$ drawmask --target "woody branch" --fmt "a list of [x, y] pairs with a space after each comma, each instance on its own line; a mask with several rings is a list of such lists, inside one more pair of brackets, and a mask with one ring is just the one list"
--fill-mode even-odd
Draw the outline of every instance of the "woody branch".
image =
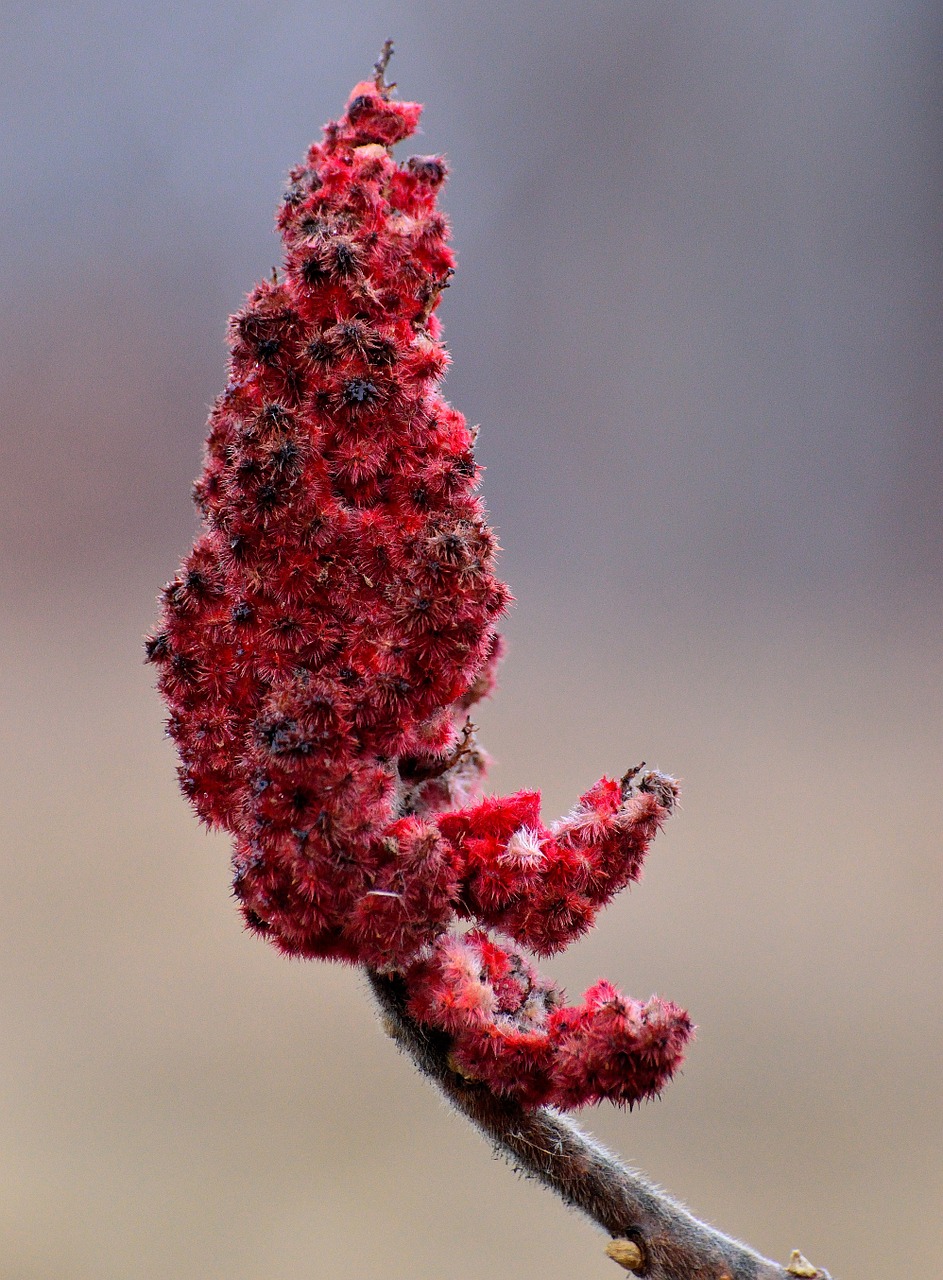
[[671, 1197], [625, 1165], [567, 1117], [548, 1107], [526, 1110], [509, 1098], [499, 1097], [480, 1082], [467, 1079], [450, 1067], [448, 1036], [414, 1022], [406, 1010], [406, 989], [399, 979], [368, 971], [371, 988], [381, 1011], [385, 1029], [418, 1069], [437, 1086], [446, 1099], [491, 1141], [496, 1154], [507, 1159], [520, 1173], [545, 1185], [571, 1207], [581, 1211], [612, 1237], [608, 1255], [629, 1271], [656, 1280], [830, 1280], [827, 1272], [811, 1265], [795, 1250], [788, 1265], [780, 1266], [693, 1216]]

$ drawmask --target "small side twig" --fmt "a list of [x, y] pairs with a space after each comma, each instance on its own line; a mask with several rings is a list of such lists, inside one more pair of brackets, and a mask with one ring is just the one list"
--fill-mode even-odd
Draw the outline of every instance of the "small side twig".
[[796, 1250], [785, 1268], [700, 1221], [641, 1175], [624, 1166], [611, 1153], [564, 1116], [549, 1108], [529, 1110], [496, 1095], [479, 1082], [467, 1080], [449, 1067], [449, 1037], [418, 1024], [406, 1013], [404, 984], [397, 977], [368, 971], [371, 987], [382, 1012], [385, 1028], [423, 1074], [433, 1081], [449, 1101], [491, 1141], [496, 1153], [509, 1160], [519, 1172], [546, 1185], [571, 1206], [587, 1215], [614, 1239], [606, 1252], [625, 1269], [651, 1280], [793, 1280], [799, 1275], [829, 1280], [827, 1272], [812, 1267]]
[[394, 51], [394, 43], [392, 39], [387, 39], [384, 43], [381, 53], [374, 66], [376, 89], [387, 99], [396, 87], [396, 82], [386, 83], [385, 78], [386, 71]]

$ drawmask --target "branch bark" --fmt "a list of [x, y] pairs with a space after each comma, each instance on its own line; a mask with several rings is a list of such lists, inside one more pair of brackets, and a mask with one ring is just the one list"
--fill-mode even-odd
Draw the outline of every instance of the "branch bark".
[[546, 1185], [570, 1206], [583, 1212], [620, 1244], [612, 1244], [606, 1252], [624, 1268], [650, 1280], [797, 1280], [829, 1280], [828, 1273], [813, 1267], [796, 1252], [787, 1266], [780, 1266], [701, 1221], [642, 1176], [621, 1164], [613, 1155], [564, 1116], [549, 1108], [528, 1110], [491, 1092], [486, 1086], [458, 1075], [450, 1066], [448, 1036], [417, 1024], [407, 1013], [404, 983], [396, 977], [368, 971], [369, 981], [383, 1016], [384, 1027], [425, 1076], [432, 1080], [448, 1100], [490, 1140], [496, 1153], [505, 1158], [521, 1173]]

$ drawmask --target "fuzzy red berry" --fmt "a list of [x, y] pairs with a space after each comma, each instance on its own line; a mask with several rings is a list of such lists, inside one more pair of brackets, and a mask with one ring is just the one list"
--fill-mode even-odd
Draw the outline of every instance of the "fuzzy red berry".
[[414, 1017], [451, 1035], [456, 1067], [530, 1106], [547, 1101], [566, 1107], [606, 1098], [630, 1103], [656, 1092], [677, 1064], [691, 1025], [683, 1011], [654, 1000], [639, 1006], [602, 983], [575, 1009], [517, 950], [479, 930], [459, 938], [449, 928], [457, 918], [470, 918], [541, 954], [557, 950], [582, 933], [612, 895], [638, 876], [649, 842], [674, 805], [676, 785], [659, 773], [598, 782], [563, 821], [543, 825], [538, 792], [482, 799], [485, 760], [466, 718], [470, 706], [490, 692], [501, 647], [494, 626], [511, 597], [493, 571], [496, 545], [478, 496], [472, 432], [438, 387], [448, 362], [435, 310], [454, 268], [446, 221], [435, 205], [447, 171], [441, 157], [416, 156], [399, 165], [391, 148], [415, 132], [421, 107], [396, 101], [380, 76], [355, 86], [344, 113], [294, 170], [277, 221], [284, 246], [284, 274], [257, 285], [229, 326], [230, 380], [210, 415], [204, 470], [194, 488], [204, 527], [176, 578], [164, 590], [161, 626], [148, 642], [179, 754], [181, 784], [203, 821], [232, 833], [235, 891], [248, 924], [288, 954], [346, 960], [404, 976]]

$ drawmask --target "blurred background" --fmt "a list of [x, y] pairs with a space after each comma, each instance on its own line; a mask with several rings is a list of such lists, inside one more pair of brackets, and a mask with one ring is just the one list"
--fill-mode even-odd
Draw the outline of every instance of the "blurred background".
[[941, 9], [927, 0], [863, 0], [384, 3], [252, 2], [6, 4], [0, 154], [3, 715], [0, 1039], [0, 1277], [4, 1280], [604, 1279], [615, 1271], [595, 1230], [499, 1164], [385, 1040], [355, 971], [286, 961], [242, 931], [229, 895], [227, 840], [203, 834], [181, 797], [140, 640], [196, 527], [189, 500], [208, 406], [225, 381], [225, 317], [280, 258], [271, 220], [287, 171], [393, 35], [400, 95], [427, 103], [418, 151], [446, 152], [459, 272], [440, 309], [454, 359], [446, 393], [481, 430], [485, 496], [504, 547], [502, 569], [517, 597], [500, 696], [479, 716], [499, 789], [541, 785], [549, 820], [599, 776], [645, 759], [684, 778], [684, 808], [653, 848], [644, 884], [618, 899], [584, 941], [546, 966], [575, 994], [603, 974], [641, 998], [656, 990], [687, 1006], [701, 1029], [682, 1076], [640, 1113], [584, 1112], [588, 1127], [706, 1217], [781, 1261], [796, 1247], [838, 1277], [939, 1275], [943, 1194], [941, 1069], [941, 480]]

